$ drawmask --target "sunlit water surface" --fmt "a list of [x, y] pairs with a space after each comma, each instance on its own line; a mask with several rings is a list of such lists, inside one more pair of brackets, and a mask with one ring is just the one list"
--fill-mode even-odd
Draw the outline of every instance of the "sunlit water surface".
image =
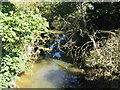
[[[72, 84], [75, 83], [77, 81], [77, 77], [69, 72], [72, 72], [70, 71], [79, 72], [79, 71], [82, 72], [78, 69], [74, 69], [74, 68], [69, 69], [70, 64], [68, 63], [66, 63], [61, 60], [54, 60], [46, 61], [48, 60], [42, 60], [40, 63], [36, 63], [34, 64], [32, 69], [30, 73], [30, 71], [25, 71], [25, 73], [24, 74], [20, 76], [20, 81], [19, 79], [16, 83], [19, 88], [60, 88], [68, 87], [75, 88], [76, 86]], [[60, 48], [55, 47], [59, 42], [63, 40], [66, 41], [67, 41], [67, 36], [63, 34], [62, 33], [62, 37], [60, 39], [56, 40], [55, 41], [49, 48], [51, 49], [56, 48], [55, 50], [58, 50], [58, 51], [52, 51], [48, 53], [48, 57], [50, 54], [54, 58], [60, 59], [61, 57], [61, 52], [59, 52], [59, 49]], [[60, 37], [59, 33], [58, 35], [55, 35], [54, 38], [56, 37]], [[67, 69], [67, 70], [65, 69], [66, 67]], [[53, 52], [55, 53], [52, 53]]]
[[17, 86], [20, 88], [61, 88], [67, 86], [69, 86], [70, 83], [76, 82], [77, 77], [70, 74], [58, 65], [52, 61], [48, 61], [50, 62], [44, 60], [39, 63], [35, 63], [32, 69], [32, 71], [27, 71], [22, 75], [20, 76], [20, 80], [16, 81]]

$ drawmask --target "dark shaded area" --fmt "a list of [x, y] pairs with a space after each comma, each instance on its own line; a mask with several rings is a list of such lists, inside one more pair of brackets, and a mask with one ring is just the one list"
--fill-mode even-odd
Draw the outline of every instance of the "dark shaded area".
[[[77, 4], [74, 2], [64, 2], [53, 4], [51, 4], [48, 2], [44, 5], [45, 7], [38, 6], [39, 9], [42, 14], [43, 12], [42, 16], [46, 18], [47, 18], [47, 19], [49, 23], [49, 28], [53, 30], [53, 29], [57, 29], [56, 28], [60, 30], [60, 28], [62, 28], [63, 23], [62, 25], [63, 21], [62, 18], [65, 18], [72, 13], [74, 13], [77, 9]], [[54, 22], [58, 22], [56, 23], [61, 22], [59, 24], [61, 25], [58, 25], [54, 26], [53, 24]]]
[[81, 46], [85, 44], [86, 42], [91, 41], [90, 36], [89, 38], [88, 34], [84, 34], [82, 37], [79, 32], [76, 32], [74, 36], [73, 37], [73, 41], [76, 41], [75, 45], [76, 43], [76, 46]]
[[102, 77], [96, 80], [85, 80], [84, 82], [80, 82], [81, 85], [80, 88], [116, 88], [118, 90], [120, 89], [119, 82], [120, 84], [120, 80], [112, 80], [110, 81], [106, 79], [103, 78], [105, 77]]
[[63, 2], [60, 4], [56, 6], [58, 7], [54, 8], [55, 11], [57, 11], [53, 14], [59, 16], [60, 14], [61, 17], [65, 17], [70, 14], [75, 12], [77, 10], [76, 6], [77, 7], [75, 2], [70, 3], [72, 2]]
[[79, 80], [79, 77], [75, 75], [73, 75], [68, 72], [60, 70], [52, 70], [49, 72], [50, 73], [45, 76], [48, 82], [50, 82], [58, 88], [79, 88], [79, 84], [78, 81], [83, 81], [81, 80], [83, 79]]
[[112, 2], [114, 3], [110, 2], [104, 2], [100, 3], [96, 2], [98, 3], [91, 3], [94, 7], [94, 9], [90, 10], [91, 9], [87, 9], [87, 11], [86, 20], [90, 20], [87, 22], [87, 28], [90, 29], [105, 30], [117, 29], [120, 28], [120, 12], [119, 10], [120, 6], [120, 2]]
[[6, 13], [10, 14], [10, 11], [16, 11], [16, 7], [14, 6], [15, 5], [10, 2], [2, 2], [2, 11], [1, 9], [2, 13]]

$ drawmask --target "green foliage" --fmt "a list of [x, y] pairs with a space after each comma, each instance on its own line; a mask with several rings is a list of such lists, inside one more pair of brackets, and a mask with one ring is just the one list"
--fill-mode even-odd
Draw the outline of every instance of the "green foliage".
[[14, 55], [18, 55], [19, 53], [17, 52], [20, 52], [23, 48], [19, 45], [23, 42], [24, 38], [26, 40], [30, 40], [32, 43], [33, 41], [34, 43], [35, 39], [32, 34], [32, 33], [34, 30], [38, 31], [38, 34], [44, 32], [48, 31], [47, 30], [48, 24], [46, 21], [46, 19], [41, 17], [41, 15], [37, 14], [35, 14], [32, 12], [25, 13], [21, 12], [15, 12], [17, 13], [10, 12], [11, 14], [10, 16], [4, 15], [1, 21], [3, 26], [2, 30], [3, 30], [2, 40], [3, 42], [3, 51], [5, 50], [5, 52], [3, 52], [3, 53], [3, 57], [5, 53], [8, 52], [14, 52]]
[[119, 9], [120, 7], [120, 3], [115, 2], [111, 3], [113, 2], [109, 2], [105, 3], [105, 2], [100, 3], [96, 2], [94, 3], [88, 2], [90, 3], [86, 3], [90, 5], [95, 9], [90, 9], [90, 6], [84, 5], [87, 7], [85, 15], [86, 20], [87, 24], [87, 29], [96, 29], [100, 30], [98, 29], [102, 30], [105, 29], [109, 30], [111, 29], [115, 29], [119, 28], [120, 19], [119, 15], [120, 15]]
[[10, 2], [14, 4], [15, 7], [19, 10], [24, 12], [29, 11], [34, 11], [36, 13], [40, 12], [39, 11], [37, 8], [37, 7], [40, 2], [37, 2], [37, 0], [34, 0], [34, 2], [30, 0], [28, 1], [23, 2], [25, 1], [23, 0], [24, 1], [21, 0], [20, 2], [16, 2], [16, 0], [9, 0]]
[[8, 88], [8, 86], [10, 83], [9, 82], [14, 80], [18, 78], [17, 74], [18, 75], [21, 71], [22, 72], [26, 70], [29, 70], [25, 67], [26, 66], [24, 65], [28, 63], [24, 61], [25, 57], [24, 58], [20, 57], [11, 57], [8, 55], [7, 55], [4, 57], [3, 58], [1, 62], [1, 72], [0, 70], [1, 75], [0, 80], [1, 78], [0, 85], [0, 89], [3, 88]]
[[[2, 51], [3, 57], [1, 63], [1, 67], [0, 88], [7, 88], [10, 81], [12, 81], [16, 78], [19, 73], [24, 71], [30, 69], [29, 66], [25, 67], [26, 65], [26, 61], [29, 60], [29, 56], [28, 58], [24, 53], [25, 49], [24, 47], [28, 42], [33, 45], [33, 42], [34, 44], [36, 40], [42, 40], [40, 41], [45, 42], [46, 38], [39, 36], [43, 33], [47, 33], [48, 29], [46, 28], [49, 26], [48, 23], [45, 18], [44, 18], [39, 14], [35, 14], [34, 12], [30, 11], [26, 12], [18, 11], [16, 12], [10, 11], [9, 14], [7, 13], [2, 14], [1, 12], [2, 17], [0, 19], [0, 25], [2, 28]], [[47, 37], [47, 34], [46, 35]]]
[[12, 3], [8, 2], [1, 2], [1, 9], [3, 10], [0, 10], [4, 13], [9, 13], [9, 11], [16, 11], [16, 9], [14, 5]]
[[67, 17], [69, 15], [73, 13], [77, 10], [76, 5], [76, 3], [66, 2], [68, 3], [64, 2], [48, 2], [46, 3], [40, 3], [38, 7], [38, 8], [40, 11], [41, 14], [42, 12], [42, 16], [46, 17], [50, 24], [50, 29], [61, 30], [62, 26], [63, 28], [64, 22], [64, 21]]
[[[99, 42], [98, 38], [98, 44], [103, 43], [106, 45], [102, 45], [99, 52], [103, 55], [103, 58], [100, 58], [98, 54], [94, 51], [89, 53], [91, 55], [83, 58], [87, 59], [83, 62], [81, 56], [85, 54], [87, 55], [87, 54], [82, 52], [86, 51], [89, 47], [93, 47], [93, 45], [91, 46], [91, 41], [89, 35], [94, 36], [93, 34], [95, 30], [99, 29], [104, 30], [102, 29], [106, 29], [110, 31], [110, 29], [119, 28], [120, 19], [119, 7], [120, 7], [119, 3], [95, 3], [90, 2], [70, 3], [60, 2], [42, 3], [38, 3], [26, 2], [28, 3], [21, 2], [21, 4], [18, 3], [14, 4], [14, 5], [8, 2], [4, 2], [2, 5], [2, 12], [0, 12], [0, 25], [2, 28], [2, 47], [3, 45], [2, 51], [3, 56], [1, 64], [2, 68], [0, 78], [0, 89], [3, 88], [8, 87], [10, 81], [14, 80], [20, 72], [24, 71], [29, 69], [29, 65], [28, 67], [23, 67], [26, 65], [26, 61], [30, 59], [25, 55], [25, 50], [24, 46], [28, 46], [25, 44], [29, 44], [30, 46], [34, 46], [38, 48], [38, 54], [40, 53], [40, 49], [42, 49], [46, 44], [46, 42], [49, 38], [48, 32], [47, 26], [48, 28], [48, 24], [47, 20], [49, 21], [50, 25], [50, 29], [54, 30], [63, 30], [69, 38], [69, 40], [65, 45], [67, 49], [64, 49], [74, 58], [72, 59], [76, 59], [75, 62], [80, 63], [82, 62], [88, 67], [92, 68], [97, 66], [100, 70], [99, 75], [96, 74], [98, 78], [101, 75], [107, 77], [107, 76], [112, 77], [114, 73], [115, 78], [118, 78], [118, 74], [119, 70], [118, 71], [119, 66], [118, 57], [117, 47], [118, 39], [117, 37], [110, 38], [109, 37], [107, 42], [103, 41], [103, 42]], [[107, 35], [102, 34], [103, 36], [107, 37]], [[100, 35], [99, 33], [98, 37], [102, 38]], [[44, 16], [45, 18], [41, 17]], [[15, 7], [16, 5], [17, 9]]]

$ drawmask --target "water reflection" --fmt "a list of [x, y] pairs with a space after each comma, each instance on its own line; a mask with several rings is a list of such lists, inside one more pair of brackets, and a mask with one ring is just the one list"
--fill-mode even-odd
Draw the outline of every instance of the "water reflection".
[[53, 49], [52, 51], [48, 53], [51, 57], [52, 54], [52, 58], [55, 58], [60, 59], [62, 57], [61, 54], [60, 50], [61, 52], [61, 47], [59, 46], [61, 42], [62, 41], [66, 42], [68, 39], [68, 37], [66, 35], [62, 34], [59, 34], [55, 35], [51, 38], [55, 39], [53, 44], [48, 48]]
[[46, 61], [41, 61], [43, 62], [34, 64], [34, 67], [32, 68], [32, 72], [28, 72], [27, 70], [27, 73], [26, 71], [24, 75], [20, 76], [20, 81], [17, 81], [16, 83], [19, 87], [20, 88], [55, 88], [66, 87], [71, 86], [69, 85], [77, 81], [77, 77], [67, 72], [55, 63], [51, 63]]
[[[24, 75], [20, 76], [20, 81], [17, 81], [16, 83], [19, 88], [60, 88], [64, 87], [64, 88], [66, 87], [73, 88], [77, 87], [72, 83], [76, 83], [77, 81], [77, 77], [69, 72], [72, 71], [70, 70], [74, 71], [77, 69], [73, 70], [75, 69], [65, 70], [70, 68], [68, 67], [72, 65], [59, 60], [52, 60], [46, 61], [48, 60], [42, 60], [41, 63], [35, 63], [33, 69], [32, 67], [32, 72], [30, 72], [26, 71]], [[59, 59], [63, 56], [61, 56], [60, 47], [58, 49], [58, 44], [62, 41], [67, 41], [67, 39], [68, 39], [66, 35], [62, 34], [60, 35], [56, 35], [52, 38], [57, 38], [53, 44], [48, 48], [53, 49], [53, 50], [47, 53], [49, 54], [45, 56], [48, 57], [49, 57], [50, 54], [51, 56], [51, 58], [55, 58]], [[79, 71], [78, 69], [77, 71]]]
[[45, 88], [45, 87], [48, 88], [54, 88], [61, 87], [64, 82], [65, 74], [67, 74], [63, 71], [59, 69], [61, 68], [56, 65], [56, 64], [52, 64], [48, 66], [40, 69], [40, 70], [35, 73], [34, 77], [36, 77], [36, 82], [38, 82], [34, 84], [34, 87]]

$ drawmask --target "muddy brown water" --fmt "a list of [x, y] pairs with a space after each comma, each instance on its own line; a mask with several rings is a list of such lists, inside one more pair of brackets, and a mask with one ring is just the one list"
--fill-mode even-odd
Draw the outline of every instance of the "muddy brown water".
[[[68, 68], [70, 64], [69, 63], [65, 63], [63, 62], [61, 60], [60, 62], [58, 60], [50, 61], [43, 60], [39, 63], [35, 63], [32, 68], [31, 71], [24, 71], [26, 72], [22, 75], [21, 75], [19, 80], [17, 81], [16, 82], [17, 87], [20, 88], [65, 88], [63, 87], [68, 86], [72, 83], [75, 83], [77, 80], [77, 76], [74, 75], [67, 71], [66, 70], [65, 68], [62, 68], [65, 67], [67, 66], [68, 70], [70, 68]], [[61, 62], [62, 62], [62, 66], [62, 67], [60, 65], [57, 64], [59, 63], [61, 64]], [[75, 86], [70, 86], [73, 87]]]

